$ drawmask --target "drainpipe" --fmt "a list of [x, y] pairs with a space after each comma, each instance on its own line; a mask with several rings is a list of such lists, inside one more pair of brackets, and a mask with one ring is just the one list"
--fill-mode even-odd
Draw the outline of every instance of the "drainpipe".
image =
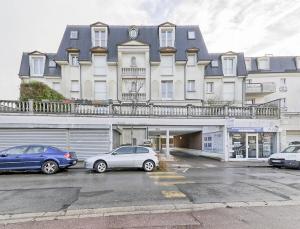
[[186, 93], [186, 75], [187, 61], [184, 66], [184, 100], [186, 101], [187, 100]]
[[[149, 98], [147, 102], [149, 104], [151, 100], [151, 81], [152, 83], [151, 74], [151, 64], [150, 57], [149, 58]], [[148, 55], [150, 56], [150, 54]]]
[[80, 90], [80, 98], [81, 100], [83, 96], [82, 95], [82, 74], [81, 65], [78, 60], [79, 68], [79, 72], [80, 76], [79, 80]]
[[118, 62], [117, 60], [116, 64], [116, 68], [117, 82], [116, 81], [117, 85], [117, 100], [120, 104], [121, 102], [119, 99], [119, 79], [122, 80], [120, 76], [119, 78], [119, 71], [118, 66], [119, 68]]

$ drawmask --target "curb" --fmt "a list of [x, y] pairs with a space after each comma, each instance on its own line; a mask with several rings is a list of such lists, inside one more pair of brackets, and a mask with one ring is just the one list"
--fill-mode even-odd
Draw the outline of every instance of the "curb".
[[14, 214], [10, 214], [0, 215], [0, 225], [3, 224], [5, 225], [10, 224], [25, 222], [41, 221], [71, 219], [81, 218], [98, 217], [118, 215], [146, 214], [169, 213], [196, 211], [208, 210], [220, 208], [228, 208], [251, 207], [256, 207], [279, 206], [291, 206], [300, 205], [300, 200], [288, 200], [286, 201], [274, 201], [240, 202], [211, 203], [193, 204], [181, 204], [159, 205], [140, 206], [118, 207], [109, 208], [87, 209], [69, 210], [65, 211], [49, 212], [32, 213]]

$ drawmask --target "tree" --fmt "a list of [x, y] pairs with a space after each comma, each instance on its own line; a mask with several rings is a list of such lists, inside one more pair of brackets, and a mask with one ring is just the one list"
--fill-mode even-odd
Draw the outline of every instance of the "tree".
[[64, 100], [65, 99], [63, 95], [62, 95], [45, 84], [41, 82], [33, 81], [32, 82], [24, 83], [21, 84], [20, 89], [20, 100], [22, 101], [26, 101], [30, 99], [37, 101], [45, 100], [56, 101]]

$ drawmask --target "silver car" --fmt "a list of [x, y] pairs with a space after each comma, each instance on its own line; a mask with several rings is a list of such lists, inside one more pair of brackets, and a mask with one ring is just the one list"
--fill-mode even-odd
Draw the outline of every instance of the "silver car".
[[143, 168], [146, 172], [150, 172], [154, 170], [159, 164], [158, 156], [152, 149], [148, 147], [138, 146], [124, 146], [117, 148], [111, 152], [97, 155], [86, 159], [85, 162], [85, 168], [101, 173], [105, 172], [107, 169], [120, 168]]

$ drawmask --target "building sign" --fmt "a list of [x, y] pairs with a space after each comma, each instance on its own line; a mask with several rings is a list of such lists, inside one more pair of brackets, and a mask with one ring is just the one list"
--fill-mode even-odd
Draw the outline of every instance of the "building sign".
[[231, 132], [248, 132], [252, 133], [251, 132], [255, 133], [259, 132], [263, 132], [263, 128], [261, 127], [235, 127], [231, 128], [228, 128], [228, 131]]

